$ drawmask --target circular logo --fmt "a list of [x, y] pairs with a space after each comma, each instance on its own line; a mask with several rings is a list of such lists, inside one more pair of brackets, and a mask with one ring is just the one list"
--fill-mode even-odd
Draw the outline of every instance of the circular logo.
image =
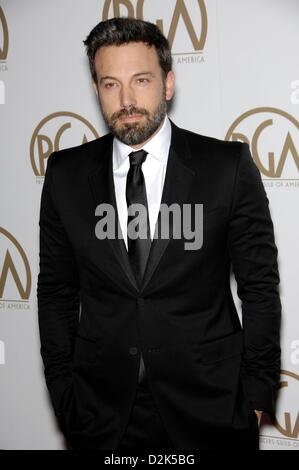
[[[105, 0], [102, 15], [102, 20], [106, 20], [109, 18], [125, 16], [148, 21], [156, 24], [167, 38], [169, 42], [173, 54], [185, 54], [198, 52], [202, 52], [204, 48], [206, 40], [208, 23], [206, 6], [204, 0], [193, 0], [186, 2], [183, 0], [163, 0], [163, 2], [155, 0]], [[161, 4], [163, 4], [163, 19], [156, 13], [161, 11]], [[188, 48], [185, 46], [189, 44]]]
[[[15, 301], [22, 300], [28, 300], [31, 289], [31, 273], [29, 263], [26, 255], [22, 247], [13, 235], [0, 226], [0, 234], [3, 239], [3, 243], [1, 245], [0, 270], [1, 268], [0, 277], [0, 298], [3, 300], [11, 300]], [[3, 298], [5, 294], [5, 299]]]
[[30, 144], [30, 157], [33, 170], [36, 176], [44, 176], [45, 172], [46, 162], [51, 153], [62, 149], [85, 143], [99, 137], [98, 133], [92, 125], [83, 117], [75, 113], [62, 111], [51, 114], [43, 119], [36, 128], [33, 133]]
[[280, 394], [280, 398], [278, 401], [278, 409], [275, 416], [274, 425], [279, 432], [286, 437], [296, 439], [299, 437], [299, 405], [298, 401], [299, 391], [299, 376], [293, 372], [285, 371], [281, 371]]
[[7, 23], [3, 10], [0, 5], [0, 55], [0, 59], [1, 61], [5, 61], [7, 59], [9, 43], [9, 36]]
[[299, 123], [297, 119], [291, 115], [279, 109], [270, 107], [262, 107], [249, 110], [236, 119], [230, 127], [226, 135], [225, 140], [246, 142], [250, 146], [253, 158], [262, 175], [268, 178], [281, 178], [298, 179], [299, 161], [298, 148], [299, 150]]

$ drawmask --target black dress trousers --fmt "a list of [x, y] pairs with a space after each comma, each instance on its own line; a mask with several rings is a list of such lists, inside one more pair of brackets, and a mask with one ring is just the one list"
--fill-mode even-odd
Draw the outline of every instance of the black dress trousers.
[[146, 372], [141, 381], [139, 381], [136, 392], [135, 400], [132, 408], [130, 418], [125, 432], [117, 449], [117, 451], [126, 451], [136, 449], [142, 450], [146, 452], [152, 450], [174, 450], [174, 446], [171, 441], [166, 430], [165, 429], [153, 399], [148, 383]]

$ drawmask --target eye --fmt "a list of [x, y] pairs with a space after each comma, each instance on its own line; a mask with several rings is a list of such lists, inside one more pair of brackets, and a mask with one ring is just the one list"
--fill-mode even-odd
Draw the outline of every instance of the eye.
[[150, 82], [149, 81], [149, 79], [145, 78], [139, 78], [138, 77], [137, 82], [142, 84]]
[[117, 83], [109, 82], [107, 83], [105, 83], [104, 86], [106, 89], [110, 89], [114, 87], [116, 84]]

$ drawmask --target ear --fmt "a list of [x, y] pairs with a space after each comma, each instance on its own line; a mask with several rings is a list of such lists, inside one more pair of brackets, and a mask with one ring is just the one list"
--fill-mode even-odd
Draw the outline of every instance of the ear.
[[97, 83], [93, 81], [92, 84], [95, 92], [98, 98], [98, 88]]
[[171, 100], [174, 94], [175, 84], [175, 75], [173, 71], [172, 70], [168, 72], [166, 79], [166, 99], [167, 101]]

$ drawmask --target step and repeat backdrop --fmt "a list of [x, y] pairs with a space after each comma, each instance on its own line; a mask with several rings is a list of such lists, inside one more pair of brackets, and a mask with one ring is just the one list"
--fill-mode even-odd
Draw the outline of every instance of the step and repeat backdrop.
[[[298, 207], [299, 199], [299, 55], [299, 2], [294, 0], [136, 0], [1, 0], [0, 5], [0, 137], [1, 166], [0, 177], [1, 200], [0, 243], [0, 449], [64, 449], [64, 440], [57, 428], [45, 385], [40, 350], [37, 316], [36, 284], [39, 267], [39, 206], [47, 160], [51, 152], [95, 139], [107, 133], [93, 90], [83, 43], [88, 33], [99, 21], [116, 16], [131, 16], [155, 22], [168, 38], [172, 47], [174, 67], [177, 79], [176, 93], [170, 112], [171, 119], [178, 125], [198, 133], [223, 139], [247, 142], [261, 174], [269, 200], [278, 248], [281, 283], [280, 289], [283, 308], [281, 386], [276, 414], [271, 419], [265, 416], [261, 429], [261, 449], [299, 450], [299, 313], [298, 309], [299, 227]], [[232, 278], [232, 289], [240, 313], [235, 283]]]

